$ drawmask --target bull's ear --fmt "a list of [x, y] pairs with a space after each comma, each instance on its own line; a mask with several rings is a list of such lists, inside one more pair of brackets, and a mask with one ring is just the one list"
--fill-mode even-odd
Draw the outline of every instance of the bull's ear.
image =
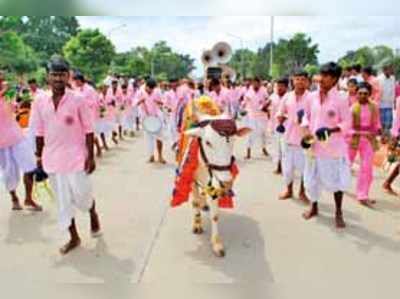
[[203, 132], [204, 130], [200, 127], [191, 129], [185, 131], [184, 133], [186, 136], [197, 137], [201, 137], [203, 136]]
[[245, 136], [251, 132], [253, 130], [247, 127], [243, 127], [243, 128], [238, 129], [236, 133], [236, 136], [241, 137]]

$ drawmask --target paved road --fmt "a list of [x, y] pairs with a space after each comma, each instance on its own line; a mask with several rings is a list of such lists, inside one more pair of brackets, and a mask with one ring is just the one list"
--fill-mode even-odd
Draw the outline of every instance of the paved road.
[[[400, 200], [386, 196], [379, 189], [382, 174], [378, 173], [372, 196], [379, 200], [375, 210], [370, 210], [358, 205], [349, 195], [346, 199], [345, 212], [348, 228], [339, 232], [333, 226], [333, 201], [326, 196], [321, 205], [321, 217], [308, 223], [300, 217], [306, 206], [294, 200], [283, 202], [276, 200], [282, 186], [282, 178], [272, 175], [272, 162], [260, 156], [249, 162], [241, 161], [244, 151], [244, 143], [240, 142], [237, 149], [241, 172], [236, 187], [238, 197], [237, 208], [233, 211], [222, 213], [220, 227], [227, 251], [226, 259], [217, 259], [211, 252], [209, 242], [210, 225], [207, 221], [205, 234], [199, 237], [191, 234], [191, 213], [188, 206], [176, 209], [168, 209], [168, 199], [171, 191], [174, 169], [173, 164], [162, 166], [145, 164], [145, 147], [142, 136], [123, 143], [106, 154], [99, 162], [99, 169], [93, 177], [96, 196], [104, 227], [104, 237], [99, 240], [89, 239], [89, 223], [86, 215], [79, 215], [78, 222], [83, 238], [83, 246], [68, 256], [60, 258], [57, 249], [64, 239], [59, 233], [56, 220], [56, 203], [46, 200], [43, 204], [47, 210], [38, 216], [27, 212], [13, 213], [3, 189], [0, 193], [0, 281], [22, 281], [26, 279], [39, 285], [43, 283], [113, 283], [117, 285], [128, 283], [151, 283], [182, 287], [196, 283], [240, 283], [247, 286], [262, 285], [262, 293], [269, 291], [283, 298], [305, 298], [307, 294], [312, 298], [334, 298], [340, 294], [366, 298], [395, 297], [400, 271]], [[158, 288], [148, 288], [148, 292], [162, 291]], [[233, 298], [244, 298], [235, 291]], [[109, 292], [118, 290], [111, 287]]]

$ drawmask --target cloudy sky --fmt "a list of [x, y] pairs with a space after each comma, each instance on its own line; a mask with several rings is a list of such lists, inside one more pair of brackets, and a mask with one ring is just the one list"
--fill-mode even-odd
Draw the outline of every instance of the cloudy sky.
[[[224, 17], [198, 17], [194, 16], [180, 17], [167, 16], [161, 17], [99, 17], [78, 17], [83, 28], [99, 28], [102, 32], [110, 37], [119, 52], [128, 50], [139, 45], [152, 46], [156, 41], [166, 40], [173, 49], [181, 53], [188, 53], [197, 59], [196, 65], [200, 67], [199, 58], [203, 50], [209, 48], [218, 41], [227, 41], [235, 48], [239, 48], [242, 42], [246, 48], [256, 49], [270, 40], [270, 16]], [[277, 16], [275, 20], [275, 39], [287, 38], [298, 32], [306, 32], [320, 47], [320, 62], [335, 60], [345, 54], [347, 50], [355, 49], [365, 45], [372, 46], [382, 44], [395, 48], [400, 48], [400, 18], [387, 16], [375, 17], [358, 16], [352, 17], [328, 16], [297, 16], [283, 17]]]

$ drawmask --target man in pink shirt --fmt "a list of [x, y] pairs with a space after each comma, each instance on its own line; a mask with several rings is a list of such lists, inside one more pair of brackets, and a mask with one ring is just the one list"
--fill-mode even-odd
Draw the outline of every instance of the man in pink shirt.
[[4, 78], [4, 73], [0, 71], [0, 171], [4, 177], [5, 185], [11, 196], [13, 206], [12, 210], [17, 211], [22, 210], [16, 191], [18, 185], [20, 181], [21, 172], [24, 173], [25, 192], [26, 196], [24, 204], [28, 209], [35, 211], [42, 211], [42, 208], [33, 201], [32, 196], [33, 176], [36, 166], [34, 152], [28, 139], [24, 137], [21, 129], [11, 113], [11, 108], [5, 100], [5, 95], [8, 89], [8, 85]]
[[262, 148], [262, 152], [264, 156], [269, 156], [268, 152], [266, 148], [266, 138], [268, 119], [268, 114], [264, 110], [267, 103], [268, 95], [266, 88], [262, 86], [260, 78], [254, 78], [253, 81], [252, 86], [245, 95], [242, 103], [242, 107], [246, 112], [246, 122], [248, 127], [252, 129], [252, 132], [251, 132], [247, 142], [247, 152], [246, 159], [251, 159], [251, 149], [258, 139], [260, 139]]
[[[307, 72], [302, 70], [295, 73], [293, 77], [294, 90], [289, 93], [281, 103], [278, 114], [279, 125], [277, 130], [284, 133], [284, 143], [282, 155], [282, 168], [286, 186], [286, 190], [280, 195], [279, 199], [284, 200], [289, 199], [293, 197], [293, 187], [296, 170], [301, 176], [301, 182], [299, 194], [299, 199], [304, 202], [308, 202], [308, 199], [305, 193], [303, 178], [305, 162], [305, 155], [301, 146], [301, 142], [304, 129], [301, 126], [305, 112], [311, 101], [311, 95], [307, 89], [309, 79]], [[282, 125], [284, 121], [286, 125]]]
[[150, 78], [146, 82], [144, 89], [140, 90], [136, 100], [135, 106], [140, 107], [144, 123], [147, 117], [157, 118], [161, 128], [159, 132], [150, 132], [145, 130], [145, 137], [147, 141], [149, 158], [148, 163], [155, 163], [154, 149], [156, 145], [158, 157], [158, 162], [162, 164], [167, 164], [163, 156], [163, 151], [164, 127], [165, 125], [163, 115], [161, 108], [163, 104], [161, 94], [157, 87], [157, 83], [154, 79]]
[[375, 151], [379, 148], [379, 144], [376, 138], [381, 129], [379, 123], [379, 108], [375, 102], [370, 99], [372, 91], [372, 87], [368, 82], [363, 82], [358, 85], [357, 98], [357, 102], [353, 104], [351, 108], [352, 116], [349, 145], [349, 154], [350, 162], [353, 163], [358, 153], [360, 156], [360, 167], [357, 180], [357, 198], [361, 204], [368, 206], [375, 203], [375, 201], [369, 199], [369, 192], [373, 179], [373, 160]]
[[279, 175], [282, 174], [282, 163], [283, 141], [283, 133], [276, 131], [279, 124], [277, 120], [278, 113], [283, 101], [285, 100], [289, 86], [289, 82], [288, 78], [282, 78], [276, 81], [276, 92], [270, 96], [270, 111], [269, 128], [272, 133], [273, 138], [274, 156], [274, 161], [277, 165], [276, 169], [275, 169], [274, 173]]
[[[118, 103], [120, 103], [121, 91], [119, 88], [119, 83], [117, 79], [113, 79], [111, 83], [111, 86], [108, 88], [106, 96], [106, 100], [108, 108], [108, 114], [111, 122], [112, 121], [113, 122], [113, 126], [112, 139], [115, 144], [118, 144], [117, 138], [118, 134], [120, 139], [123, 139], [122, 132], [122, 125], [120, 122], [119, 116]], [[117, 129], [118, 133], [114, 130]]]
[[[395, 145], [397, 148], [400, 144], [400, 95], [396, 100], [395, 108], [394, 113], [394, 119], [393, 126], [391, 132], [392, 137], [394, 138]], [[391, 195], [398, 196], [398, 193], [394, 190], [393, 189], [392, 185], [400, 173], [400, 163], [398, 162], [397, 161], [396, 165], [391, 171], [389, 175], [385, 181], [383, 185], [383, 190]]]
[[61, 58], [53, 58], [48, 67], [48, 78], [51, 89], [51, 95], [44, 95], [39, 98], [33, 112], [36, 116], [37, 122], [36, 134], [37, 151], [39, 159], [39, 163], [49, 175], [50, 183], [58, 201], [59, 211], [59, 221], [61, 229], [69, 231], [70, 239], [68, 243], [60, 249], [60, 254], [66, 254], [80, 245], [81, 241], [75, 223], [75, 210], [79, 209], [90, 214], [91, 229], [92, 237], [98, 237], [100, 233], [100, 223], [92, 193], [92, 187], [89, 176], [95, 170], [93, 122], [89, 116], [92, 112], [88, 106], [87, 101], [75, 92], [66, 88], [69, 78], [69, 64]]
[[347, 101], [339, 92], [337, 85], [339, 79], [341, 75], [341, 68], [338, 64], [331, 62], [321, 67], [320, 73], [321, 77], [320, 86], [320, 90], [314, 93], [303, 118], [303, 126], [308, 128], [309, 133], [305, 135], [302, 141], [302, 146], [306, 149], [311, 149], [311, 153], [307, 155], [304, 176], [304, 181], [306, 192], [312, 203], [310, 210], [303, 214], [303, 217], [308, 220], [318, 215], [318, 201], [320, 197], [322, 189], [326, 190], [333, 193], [336, 207], [335, 222], [337, 228], [345, 228], [342, 209], [343, 192], [351, 186], [351, 177], [350, 168], [348, 160], [348, 145], [346, 141], [346, 136], [351, 123], [351, 116]]
[[209, 95], [218, 105], [222, 113], [232, 116], [231, 105], [231, 103], [228, 90], [224, 87], [221, 84], [220, 80], [215, 78], [211, 80], [210, 85], [210, 91]]
[[169, 81], [170, 89], [164, 94], [163, 105], [166, 110], [167, 114], [167, 125], [173, 149], [175, 150], [177, 145], [178, 137], [178, 121], [180, 112], [183, 107], [181, 107], [184, 101], [184, 95], [180, 92], [178, 79], [173, 78]]
[[[96, 91], [91, 85], [87, 83], [85, 78], [83, 74], [79, 72], [75, 72], [73, 76], [74, 90], [86, 101], [89, 108], [91, 112], [91, 114], [85, 117], [89, 117], [93, 124], [93, 127], [95, 127], [98, 120], [98, 115], [97, 110], [98, 102], [97, 98], [98, 96]], [[95, 135], [95, 140], [94, 142], [96, 147], [97, 153], [97, 157], [101, 157], [102, 152], [99, 139]]]

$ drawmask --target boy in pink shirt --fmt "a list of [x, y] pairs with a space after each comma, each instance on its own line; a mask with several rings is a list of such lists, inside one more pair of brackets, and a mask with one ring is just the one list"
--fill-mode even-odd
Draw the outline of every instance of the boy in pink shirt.
[[6, 189], [10, 193], [13, 205], [12, 210], [17, 211], [22, 210], [16, 191], [18, 185], [20, 181], [20, 176], [21, 172], [24, 173], [24, 179], [26, 198], [24, 204], [28, 209], [35, 211], [42, 211], [42, 208], [33, 201], [32, 197], [33, 175], [36, 166], [34, 153], [28, 139], [24, 137], [21, 129], [11, 113], [11, 108], [5, 101], [5, 95], [8, 89], [8, 84], [4, 80], [4, 73], [0, 71], [0, 172], [4, 175]]
[[375, 203], [375, 202], [369, 199], [369, 192], [373, 179], [373, 164], [374, 152], [378, 149], [379, 145], [376, 137], [379, 133], [380, 129], [379, 122], [379, 107], [370, 99], [372, 92], [372, 86], [368, 83], [364, 82], [359, 84], [357, 95], [357, 102], [351, 106], [352, 118], [352, 124], [350, 132], [349, 157], [351, 163], [353, 163], [358, 153], [360, 154], [360, 168], [357, 180], [357, 198], [361, 204], [368, 206]]
[[347, 101], [342, 97], [337, 88], [337, 84], [341, 75], [342, 69], [338, 64], [331, 62], [321, 67], [320, 73], [321, 77], [320, 86], [320, 90], [314, 93], [309, 106], [303, 119], [303, 126], [309, 129], [309, 133], [305, 135], [302, 141], [302, 146], [306, 149], [311, 149], [311, 155], [307, 155], [304, 176], [304, 181], [306, 192], [312, 203], [310, 210], [302, 215], [307, 220], [312, 218], [318, 215], [318, 202], [323, 188], [327, 191], [333, 193], [336, 207], [335, 222], [337, 228], [345, 228], [345, 223], [343, 217], [342, 206], [344, 191], [350, 187], [351, 183], [351, 177], [350, 168], [348, 160], [348, 145], [346, 141], [346, 135], [351, 123], [351, 116]]
[[[278, 112], [279, 127], [277, 129], [282, 133], [284, 133], [284, 145], [282, 155], [282, 168], [286, 186], [286, 190], [280, 195], [279, 199], [284, 200], [289, 199], [293, 197], [293, 186], [296, 170], [301, 176], [301, 181], [299, 194], [299, 198], [301, 201], [308, 202], [308, 199], [305, 193], [303, 179], [305, 160], [305, 155], [301, 145], [301, 141], [303, 133], [303, 129], [301, 126], [305, 112], [311, 101], [310, 94], [307, 89], [309, 80], [308, 77], [308, 73], [304, 71], [299, 71], [294, 74], [293, 78], [294, 90], [288, 94], [282, 102]], [[284, 120], [286, 122], [284, 127], [283, 124]]]
[[100, 223], [92, 193], [92, 187], [89, 176], [95, 170], [93, 121], [87, 116], [92, 114], [86, 100], [75, 92], [66, 88], [69, 78], [69, 64], [61, 58], [53, 58], [48, 67], [48, 78], [51, 89], [51, 95], [44, 95], [39, 98], [33, 112], [36, 116], [37, 123], [36, 134], [37, 151], [39, 159], [39, 163], [49, 175], [50, 184], [56, 195], [59, 208], [59, 221], [61, 229], [69, 231], [70, 239], [68, 243], [60, 249], [60, 254], [66, 254], [80, 245], [81, 241], [75, 223], [75, 210], [79, 209], [85, 212], [89, 212], [92, 237], [100, 236]]
[[247, 160], [251, 159], [251, 149], [258, 139], [260, 139], [262, 148], [262, 152], [264, 156], [269, 156], [268, 152], [266, 148], [266, 138], [268, 119], [268, 114], [264, 111], [267, 104], [268, 94], [266, 88], [261, 85], [261, 81], [259, 78], [255, 78], [251, 87], [244, 96], [243, 101], [241, 105], [246, 112], [246, 118], [247, 126], [251, 128], [252, 130], [248, 139], [247, 144], [247, 153], [246, 158]]
[[357, 101], [358, 81], [356, 79], [352, 78], [353, 79], [349, 79], [347, 83], [347, 94], [349, 106], [350, 107], [357, 102]]
[[276, 92], [270, 96], [271, 105], [270, 103], [270, 119], [269, 124], [270, 128], [269, 128], [273, 135], [273, 144], [275, 153], [274, 158], [276, 165], [277, 163], [277, 167], [274, 172], [274, 173], [279, 175], [282, 174], [282, 163], [283, 141], [283, 133], [276, 130], [279, 124], [277, 118], [282, 102], [285, 100], [289, 86], [289, 80], [286, 78], [282, 78], [276, 81]]

